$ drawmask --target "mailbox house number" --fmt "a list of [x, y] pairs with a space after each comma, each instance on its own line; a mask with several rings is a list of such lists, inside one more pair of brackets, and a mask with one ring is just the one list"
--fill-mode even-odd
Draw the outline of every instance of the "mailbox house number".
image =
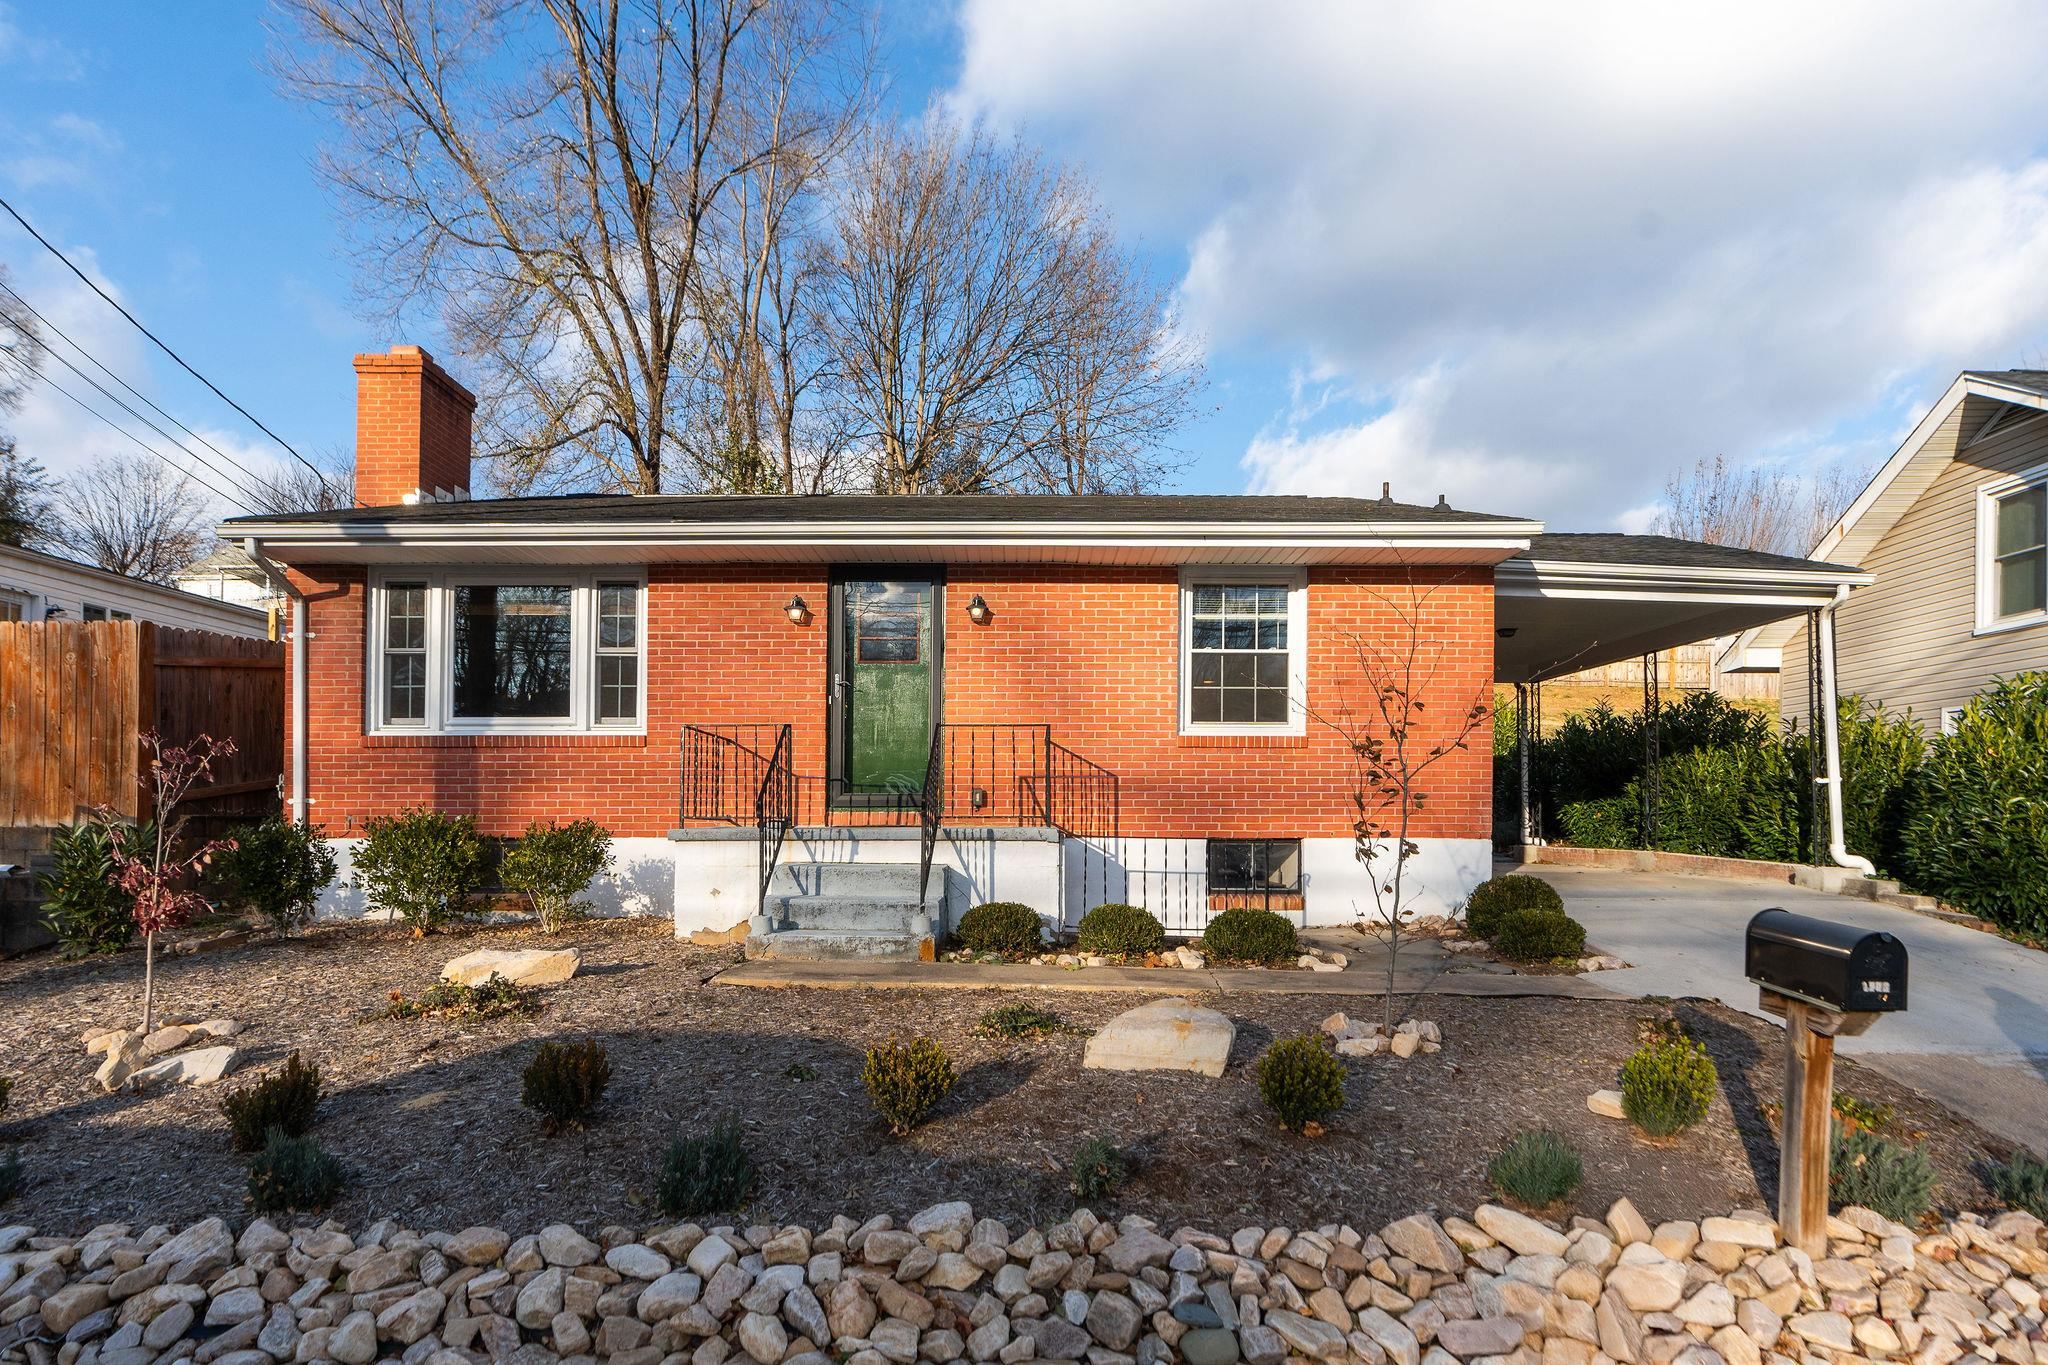
[[1873, 994], [1888, 996], [1892, 990], [1889, 980], [1866, 980], [1861, 983], [1861, 990]]

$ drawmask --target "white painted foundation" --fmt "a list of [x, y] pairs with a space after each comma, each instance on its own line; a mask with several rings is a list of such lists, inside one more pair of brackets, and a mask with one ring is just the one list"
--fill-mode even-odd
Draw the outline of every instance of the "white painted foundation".
[[[1071, 928], [1096, 904], [1119, 900], [1149, 908], [1175, 934], [1198, 934], [1208, 918], [1205, 840], [1142, 838], [1090, 841], [1059, 837], [1051, 830], [949, 828], [934, 845], [934, 866], [953, 872], [946, 880], [948, 924], [974, 904], [1000, 899], [1031, 905], [1052, 923]], [[758, 912], [758, 840], [752, 828], [686, 830], [673, 837], [615, 839], [612, 873], [593, 882], [585, 896], [597, 915], [671, 915], [678, 937], [699, 929], [726, 930]], [[1368, 870], [1356, 860], [1349, 838], [1312, 838], [1301, 841], [1304, 909], [1289, 916], [1304, 927], [1341, 925], [1385, 915]], [[1487, 839], [1424, 839], [1403, 875], [1403, 909], [1415, 915], [1456, 915], [1474, 887], [1491, 876], [1492, 846]], [[782, 862], [917, 862], [918, 830], [805, 827], [791, 832], [782, 847]], [[360, 839], [330, 839], [341, 867], [317, 907], [321, 918], [357, 918], [372, 914], [352, 874], [352, 854]], [[1390, 867], [1381, 859], [1381, 880]]]

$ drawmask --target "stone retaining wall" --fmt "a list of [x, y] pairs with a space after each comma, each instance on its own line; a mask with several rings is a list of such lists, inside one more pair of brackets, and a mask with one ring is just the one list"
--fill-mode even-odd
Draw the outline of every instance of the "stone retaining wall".
[[602, 1229], [594, 1241], [566, 1224], [517, 1237], [494, 1228], [418, 1234], [383, 1221], [352, 1235], [334, 1223], [287, 1232], [259, 1218], [236, 1234], [217, 1218], [178, 1231], [105, 1226], [73, 1238], [0, 1227], [0, 1358], [44, 1365], [237, 1365], [393, 1359], [412, 1365], [609, 1360], [617, 1365], [879, 1365], [1051, 1361], [1277, 1365], [1292, 1358], [1380, 1365], [1784, 1365], [1792, 1361], [1910, 1360], [1915, 1365], [2048, 1365], [2042, 1318], [2048, 1259], [2042, 1222], [2019, 1212], [1916, 1232], [1855, 1208], [1830, 1221], [1830, 1254], [1819, 1261], [1779, 1244], [1774, 1223], [1752, 1212], [1649, 1227], [1625, 1199], [1600, 1220], [1579, 1217], [1560, 1227], [1490, 1204], [1466, 1219], [1412, 1215], [1378, 1231], [1244, 1227], [1225, 1237], [1185, 1228], [1166, 1233], [1141, 1218], [1109, 1223], [1084, 1210], [1047, 1229], [1013, 1230], [958, 1203], [938, 1204], [907, 1221], [835, 1219], [829, 1227]]

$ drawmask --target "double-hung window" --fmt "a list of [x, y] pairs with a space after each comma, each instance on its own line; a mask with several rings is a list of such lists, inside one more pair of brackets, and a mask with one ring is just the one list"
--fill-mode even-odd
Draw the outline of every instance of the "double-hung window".
[[527, 569], [496, 572], [390, 573], [372, 585], [369, 714], [371, 730], [396, 733], [547, 732], [643, 728], [645, 580], [625, 573]]
[[1181, 585], [1181, 729], [1187, 733], [1302, 733], [1305, 714], [1305, 587], [1300, 573], [1222, 569], [1185, 572]]
[[2048, 468], [1985, 486], [1980, 490], [1979, 531], [1978, 622], [1979, 630], [1999, 630], [2048, 622]]

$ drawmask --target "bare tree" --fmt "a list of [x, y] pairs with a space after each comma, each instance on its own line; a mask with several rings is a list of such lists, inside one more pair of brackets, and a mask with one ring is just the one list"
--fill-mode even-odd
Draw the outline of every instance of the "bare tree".
[[272, 470], [243, 469], [240, 481], [246, 505], [255, 513], [271, 515], [341, 510], [356, 506], [353, 458], [329, 453], [315, 467], [295, 461], [278, 465]]
[[1657, 531], [1686, 539], [1794, 556], [1808, 555], [1867, 480], [1867, 471], [1844, 463], [1827, 466], [1804, 478], [1785, 470], [1759, 466], [1731, 467], [1723, 456], [1698, 459], [1690, 472], [1674, 475], [1665, 486], [1665, 508], [1656, 522]]
[[821, 283], [835, 358], [834, 397], [843, 405], [871, 487], [884, 493], [1074, 490], [1141, 487], [1157, 478], [1156, 440], [1181, 420], [1200, 376], [1192, 356], [1159, 348], [1166, 322], [1160, 296], [1121, 255], [1088, 185], [1029, 150], [935, 116], [914, 132], [877, 132], [857, 155], [840, 192]]
[[1433, 600], [1449, 586], [1441, 579], [1422, 586], [1410, 572], [1397, 588], [1368, 590], [1392, 618], [1370, 629], [1339, 632], [1350, 660], [1333, 709], [1308, 714], [1342, 737], [1351, 759], [1354, 856], [1364, 871], [1374, 906], [1360, 927], [1386, 936], [1383, 1027], [1390, 1036], [1395, 1028], [1397, 969], [1402, 941], [1414, 922], [1414, 889], [1408, 866], [1421, 851], [1411, 833], [1429, 798], [1427, 775], [1452, 754], [1468, 749], [1473, 734], [1491, 725], [1491, 684], [1483, 682], [1468, 704], [1443, 716], [1430, 712], [1425, 699], [1442, 695], [1451, 652], [1429, 618]]
[[13, 290], [10, 275], [4, 264], [0, 264], [0, 413], [14, 413], [40, 371], [44, 352], [36, 317]]
[[1038, 357], [1034, 376], [1046, 400], [1049, 424], [1044, 443], [1032, 452], [1042, 490], [1081, 493], [1142, 491], [1165, 480], [1178, 465], [1169, 438], [1187, 419], [1204, 382], [1199, 343], [1173, 326], [1170, 288], [1148, 281], [1102, 223], [1089, 223], [1066, 285], [1058, 345]]
[[56, 541], [74, 556], [103, 570], [165, 583], [198, 558], [210, 540], [207, 502], [183, 475], [150, 458], [107, 455], [98, 457], [83, 471], [65, 481], [65, 509], [55, 532]]
[[791, 98], [794, 76], [777, 42], [792, 35], [821, 48], [864, 31], [835, 0], [281, 0], [300, 41], [280, 48], [275, 64], [288, 90], [333, 109], [343, 134], [322, 165], [360, 234], [365, 280], [394, 314], [417, 302], [437, 306], [455, 348], [477, 371], [482, 439], [506, 487], [543, 488], [595, 483], [636, 492], [660, 492], [683, 418], [678, 408], [703, 356], [693, 302], [712, 215], [737, 179], [813, 140], [838, 117], [825, 101]]

